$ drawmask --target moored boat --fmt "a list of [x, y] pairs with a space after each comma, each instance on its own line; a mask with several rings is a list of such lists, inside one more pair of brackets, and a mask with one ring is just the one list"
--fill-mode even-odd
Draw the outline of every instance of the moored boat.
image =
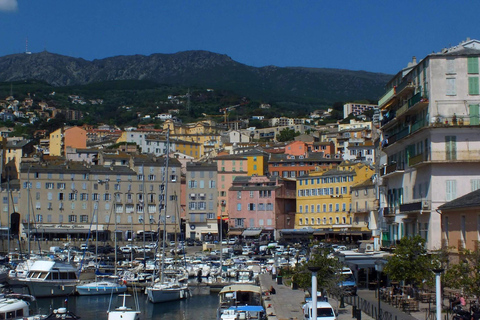
[[[219, 292], [219, 306], [217, 310], [217, 320], [224, 319], [238, 319], [234, 317], [232, 318], [227, 317], [230, 316], [237, 315], [241, 310], [238, 308], [251, 307], [259, 307], [255, 309], [259, 316], [261, 314], [262, 302], [262, 292], [260, 287], [258, 286], [246, 284], [235, 284], [226, 286]], [[252, 316], [254, 311], [251, 308]], [[225, 314], [225, 316], [221, 316]]]
[[75, 293], [76, 286], [78, 282], [77, 270], [72, 265], [53, 261], [47, 261], [41, 260], [33, 263], [26, 277], [24, 278], [16, 278], [8, 280], [9, 284], [26, 286], [28, 289], [30, 294], [36, 297], [65, 296]]
[[101, 279], [97, 278], [96, 280], [76, 286], [76, 290], [79, 295], [98, 295], [116, 293], [123, 293], [127, 291], [127, 287], [125, 283], [117, 280], [104, 278], [105, 279]]
[[127, 306], [126, 303], [126, 297], [131, 296], [131, 295], [126, 294], [122, 294], [118, 296], [123, 298], [123, 301], [122, 306], [118, 307], [113, 310], [110, 310], [106, 313], [108, 313], [108, 320], [138, 320], [141, 313], [141, 312], [138, 307], [138, 300], [136, 304], [136, 309], [132, 309], [132, 308]]

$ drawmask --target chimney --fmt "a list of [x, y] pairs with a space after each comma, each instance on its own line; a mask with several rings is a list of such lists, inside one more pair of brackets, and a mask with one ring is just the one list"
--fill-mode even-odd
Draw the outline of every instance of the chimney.
[[416, 56], [413, 56], [412, 58], [412, 62], [415, 66], [417, 63]]

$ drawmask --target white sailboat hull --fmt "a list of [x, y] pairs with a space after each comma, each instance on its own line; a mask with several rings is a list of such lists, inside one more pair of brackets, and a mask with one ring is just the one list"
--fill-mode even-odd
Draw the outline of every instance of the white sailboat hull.
[[155, 287], [150, 287], [146, 289], [148, 298], [150, 302], [154, 303], [158, 303], [179, 300], [187, 298], [189, 295], [188, 288], [186, 287], [170, 288], [172, 287], [157, 287], [153, 286]]
[[139, 319], [139, 316], [141, 312], [133, 310], [129, 309], [131, 310], [120, 310], [110, 311], [108, 314], [108, 320], [135, 320]]

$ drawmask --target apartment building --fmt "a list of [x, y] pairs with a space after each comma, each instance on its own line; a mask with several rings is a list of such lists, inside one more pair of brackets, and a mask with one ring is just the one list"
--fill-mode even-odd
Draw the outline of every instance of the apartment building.
[[370, 110], [375, 109], [379, 106], [375, 105], [369, 104], [351, 103], [347, 103], [343, 105], [344, 118], [347, 118], [349, 115], [353, 113], [353, 115], [357, 116], [362, 114], [366, 111]]
[[217, 188], [217, 164], [212, 162], [189, 162], [186, 168], [186, 195], [186, 238], [199, 239], [203, 241], [210, 241], [219, 238], [219, 233], [217, 214], [217, 199], [218, 195]]
[[[175, 196], [180, 195], [180, 181], [179, 176], [180, 166], [175, 159], [169, 159], [169, 171], [165, 173], [165, 159], [140, 156], [131, 159], [128, 165], [93, 165], [74, 162], [22, 162], [20, 173], [20, 185], [19, 200], [15, 208], [20, 215], [22, 232], [24, 236], [30, 226], [30, 233], [42, 234], [42, 238], [85, 238], [89, 230], [98, 230], [101, 238], [110, 238], [116, 224], [120, 239], [127, 239], [144, 230], [156, 231], [159, 226], [162, 231], [166, 225], [168, 238], [179, 231]], [[2, 189], [3, 200], [8, 196], [7, 189]]]
[[457, 45], [429, 55], [417, 63], [416, 58], [394, 76], [387, 85], [386, 92], [378, 103], [381, 113], [382, 150], [387, 156], [387, 162], [382, 172], [383, 192], [387, 203], [380, 203], [384, 234], [383, 238], [390, 242], [409, 236], [419, 234], [426, 239], [428, 250], [441, 248], [441, 218], [436, 209], [443, 204], [479, 188], [480, 184], [480, 166], [478, 166], [478, 155], [480, 148], [479, 108], [480, 104], [479, 70], [480, 40], [468, 40]]
[[213, 158], [217, 165], [217, 178], [218, 200], [217, 217], [221, 217], [221, 219], [228, 219], [229, 215], [227, 208], [230, 206], [228, 204], [229, 200], [228, 195], [228, 191], [231, 186], [234, 179], [239, 176], [247, 176], [248, 173], [247, 168], [247, 158], [245, 157], [234, 155], [224, 155]]
[[277, 239], [279, 235], [280, 230], [287, 228], [293, 228], [294, 224], [295, 200], [295, 182], [281, 179], [277, 177], [257, 176], [236, 176], [228, 192], [229, 232], [229, 236], [260, 236], [269, 239]]
[[352, 201], [351, 188], [356, 185], [370, 179], [374, 173], [374, 169], [370, 166], [362, 163], [356, 163], [344, 162], [331, 170], [312, 172], [303, 176], [297, 177], [297, 208], [295, 220], [295, 228], [302, 228], [309, 227], [317, 229], [316, 235], [326, 237], [342, 236], [344, 241], [352, 229], [352, 225], [354, 218], [351, 213], [352, 207]]

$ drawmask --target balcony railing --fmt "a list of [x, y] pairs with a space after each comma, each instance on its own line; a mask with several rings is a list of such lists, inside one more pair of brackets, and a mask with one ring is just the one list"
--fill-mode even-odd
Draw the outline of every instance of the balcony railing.
[[417, 164], [421, 163], [426, 160], [425, 154], [423, 153], [422, 153], [415, 156], [409, 158], [408, 163], [409, 166], [413, 166]]
[[418, 211], [422, 210], [422, 202], [420, 201], [418, 202], [417, 202], [402, 204], [400, 206], [400, 211], [401, 213], [405, 212]]
[[423, 119], [418, 121], [413, 124], [412, 124], [411, 128], [411, 132], [409, 133], [413, 133], [420, 129], [424, 127], [429, 124], [424, 120]]
[[382, 96], [378, 102], [378, 104], [379, 108], [380, 108], [393, 97], [394, 97], [396, 90], [395, 92], [395, 88], [396, 87], [392, 88], [388, 91], [387, 92], [384, 96]]
[[396, 112], [396, 116], [398, 117], [404, 113], [409, 109], [409, 105], [408, 102], [405, 102], [403, 106], [399, 108]]
[[404, 166], [403, 164], [393, 163], [389, 165], [388, 164], [385, 168], [384, 166], [384, 172], [383, 170], [382, 176], [389, 174], [391, 174], [395, 172], [399, 172], [404, 170]]
[[401, 94], [405, 91], [411, 91], [415, 89], [415, 87], [413, 83], [409, 81], [405, 81], [403, 82], [397, 86], [396, 90], [396, 94], [399, 95], [403, 95]]

